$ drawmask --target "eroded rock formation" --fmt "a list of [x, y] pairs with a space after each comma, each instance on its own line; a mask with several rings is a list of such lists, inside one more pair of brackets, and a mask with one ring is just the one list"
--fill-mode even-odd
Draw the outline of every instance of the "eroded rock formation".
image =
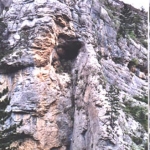
[[[0, 112], [0, 149], [35, 150], [129, 150], [134, 149], [138, 150], [147, 149], [147, 81], [140, 78], [130, 71], [127, 64], [132, 61], [138, 61], [138, 65], [147, 70], [147, 14], [117, 0], [72, 0], [32, 0], [28, 1], [18, 0], [14, 0], [8, 10], [3, 12], [0, 27], [1, 38], [0, 51]], [[115, 88], [119, 90], [119, 94], [115, 92]], [[109, 87], [114, 87], [111, 92]]]

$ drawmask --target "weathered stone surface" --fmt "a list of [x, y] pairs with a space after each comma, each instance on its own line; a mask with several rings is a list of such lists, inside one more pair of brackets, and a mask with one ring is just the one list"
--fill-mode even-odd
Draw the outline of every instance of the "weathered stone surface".
[[[3, 49], [0, 49], [3, 55], [0, 58], [0, 108], [4, 105], [4, 116], [0, 116], [0, 149], [4, 149], [31, 150], [121, 150], [140, 149], [145, 148], [148, 136], [146, 119], [147, 115], [147, 80], [140, 78], [128, 68], [129, 62], [138, 60], [138, 66], [144, 66], [144, 71], [140, 70], [145, 73], [147, 61], [147, 52], [146, 45], [142, 39], [147, 40], [147, 14], [136, 9], [117, 0], [100, 1], [98, 0], [91, 1], [87, 0], [76, 0], [72, 1], [68, 0], [37, 0], [31, 1], [14, 0], [5, 16], [4, 22], [7, 24], [7, 28], [1, 33], [9, 33], [6, 39], [2, 36]], [[111, 118], [112, 104], [108, 96], [111, 85], [119, 89], [117, 105], [121, 108], [113, 114], [115, 119], [112, 126]], [[131, 28], [129, 25], [135, 23], [130, 21], [133, 16], [136, 25], [132, 29], [135, 33], [127, 32]], [[137, 14], [139, 16], [138, 21], [135, 19]], [[125, 18], [129, 18], [129, 24]], [[141, 116], [145, 119], [141, 122]]]

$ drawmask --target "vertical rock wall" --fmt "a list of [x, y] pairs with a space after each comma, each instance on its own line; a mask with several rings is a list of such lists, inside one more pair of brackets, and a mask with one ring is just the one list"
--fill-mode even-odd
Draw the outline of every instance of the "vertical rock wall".
[[[101, 0], [71, 0], [32, 0], [28, 1], [14, 0], [11, 4], [8, 11], [3, 11], [1, 24], [0, 25], [1, 30], [0, 69], [0, 108], [3, 113], [0, 117], [0, 149], [35, 150], [129, 150], [134, 149], [138, 150], [146, 149], [147, 143], [147, 78], [145, 73], [147, 70], [147, 51], [146, 47], [147, 31], [147, 14], [117, 0], [114, 1], [110, 0], [105, 1]], [[109, 90], [112, 85], [120, 92], [115, 94], [118, 98], [117, 104], [118, 110], [114, 113], [112, 111], [114, 96], [107, 96], [112, 94]], [[135, 66], [145, 75], [144, 78], [130, 71], [128, 65], [130, 62], [139, 63]], [[112, 117], [115, 118], [111, 123]]]

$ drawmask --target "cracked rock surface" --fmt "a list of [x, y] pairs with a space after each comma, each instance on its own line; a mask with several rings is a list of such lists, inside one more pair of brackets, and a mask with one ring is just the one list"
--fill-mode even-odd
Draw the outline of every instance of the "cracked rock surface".
[[[147, 77], [145, 71], [147, 71], [147, 13], [132, 7], [117, 0], [41, 0], [13, 0], [7, 11], [3, 9], [2, 20], [0, 26], [0, 131], [0, 150], [10, 149], [23, 150], [129, 150], [133, 149], [140, 150], [147, 149], [147, 141], [148, 135], [147, 130], [147, 119], [148, 115], [147, 106], [148, 89], [147, 78], [141, 78], [131, 71], [128, 66], [129, 62], [135, 62], [137, 68]], [[119, 92], [113, 95], [116, 88]], [[111, 87], [114, 87], [113, 92], [110, 92]]]

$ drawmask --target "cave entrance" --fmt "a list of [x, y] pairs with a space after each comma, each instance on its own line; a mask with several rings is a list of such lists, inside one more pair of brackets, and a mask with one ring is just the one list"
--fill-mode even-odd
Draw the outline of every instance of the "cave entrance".
[[79, 53], [80, 48], [84, 45], [83, 44], [81, 41], [75, 40], [67, 40], [69, 41], [65, 41], [65, 42], [58, 45], [56, 51], [58, 55], [61, 59], [68, 60], [74, 60], [77, 56]]

